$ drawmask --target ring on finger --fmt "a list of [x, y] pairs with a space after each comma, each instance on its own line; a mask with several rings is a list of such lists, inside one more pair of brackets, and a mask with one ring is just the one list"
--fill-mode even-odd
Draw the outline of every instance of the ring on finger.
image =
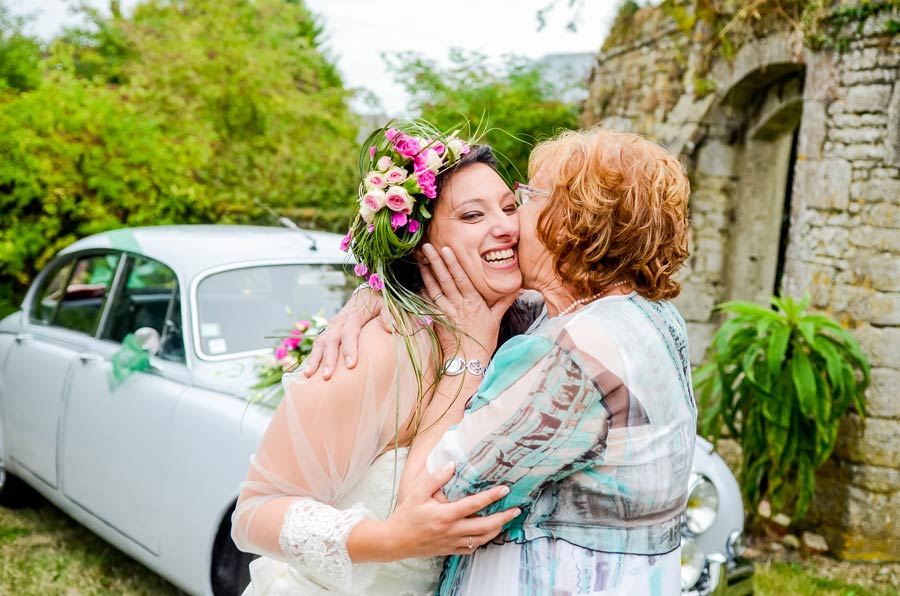
[[470, 551], [474, 550], [475, 546], [474, 541], [472, 536], [468, 536], [468, 542], [467, 547]]
[[326, 334], [329, 330], [329, 328], [328, 327], [324, 327], [318, 334], [317, 337], [320, 337]]
[[445, 294], [444, 293], [440, 293], [433, 298], [433, 302], [435, 302], [441, 298], [445, 296]]

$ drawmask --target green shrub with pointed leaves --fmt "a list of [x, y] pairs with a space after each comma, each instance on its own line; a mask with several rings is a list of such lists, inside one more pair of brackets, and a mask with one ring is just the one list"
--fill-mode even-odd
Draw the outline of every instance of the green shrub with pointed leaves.
[[774, 512], [788, 514], [795, 521], [804, 518], [812, 499], [815, 487], [815, 470], [829, 458], [835, 445], [841, 416], [851, 407], [865, 415], [864, 392], [870, 381], [870, 368], [866, 357], [850, 333], [829, 317], [806, 312], [809, 296], [798, 303], [788, 298], [771, 298], [777, 311], [747, 302], [727, 302], [716, 307], [722, 312], [734, 315], [717, 330], [709, 350], [709, 362], [695, 371], [694, 380], [701, 412], [700, 433], [716, 440], [725, 427], [740, 442], [743, 453], [741, 489], [753, 513], [763, 499], [768, 500]]

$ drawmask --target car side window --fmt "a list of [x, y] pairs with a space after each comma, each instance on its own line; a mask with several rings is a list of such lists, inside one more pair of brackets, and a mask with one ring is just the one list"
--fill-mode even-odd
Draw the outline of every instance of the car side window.
[[74, 261], [71, 259], [57, 264], [54, 270], [49, 271], [35, 297], [30, 314], [30, 318], [33, 322], [46, 325], [50, 325], [71, 272]]
[[114, 253], [107, 253], [82, 257], [76, 261], [67, 282], [60, 302], [49, 324], [93, 335], [95, 331], [108, 296], [109, 290], [121, 255]]
[[119, 343], [129, 334], [141, 328], [148, 327], [157, 331], [161, 339], [160, 357], [183, 361], [183, 348], [179, 352], [177, 345], [180, 341], [180, 304], [177, 277], [169, 267], [157, 261], [141, 256], [129, 256], [125, 269], [125, 281], [114, 302], [111, 316], [102, 337]]

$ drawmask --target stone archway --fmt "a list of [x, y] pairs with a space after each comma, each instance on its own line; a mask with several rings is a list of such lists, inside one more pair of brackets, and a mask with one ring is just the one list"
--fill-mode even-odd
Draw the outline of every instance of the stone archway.
[[793, 172], [796, 160], [797, 133], [802, 115], [802, 90], [803, 72], [801, 67], [747, 96], [760, 98], [754, 104], [742, 107], [744, 118], [737, 121], [740, 127], [732, 131], [735, 146], [734, 183], [728, 207], [728, 217], [731, 223], [727, 240], [723, 274], [724, 300], [748, 300], [765, 305], [771, 295], [780, 293], [781, 275], [786, 248]]

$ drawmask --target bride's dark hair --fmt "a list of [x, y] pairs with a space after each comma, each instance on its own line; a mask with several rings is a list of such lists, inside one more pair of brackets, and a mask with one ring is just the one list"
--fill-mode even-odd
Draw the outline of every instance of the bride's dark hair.
[[[481, 163], [488, 166], [499, 173], [498, 161], [489, 145], [483, 144], [471, 146], [470, 151], [459, 159], [453, 166], [439, 173], [436, 177], [437, 201], [441, 200], [443, 189], [449, 184], [453, 177], [470, 166]], [[391, 265], [395, 279], [405, 288], [414, 293], [420, 293], [424, 287], [414, 252], [405, 257], [394, 261]], [[426, 220], [425, 229], [422, 236], [422, 243], [428, 242], [428, 230], [431, 220]]]

